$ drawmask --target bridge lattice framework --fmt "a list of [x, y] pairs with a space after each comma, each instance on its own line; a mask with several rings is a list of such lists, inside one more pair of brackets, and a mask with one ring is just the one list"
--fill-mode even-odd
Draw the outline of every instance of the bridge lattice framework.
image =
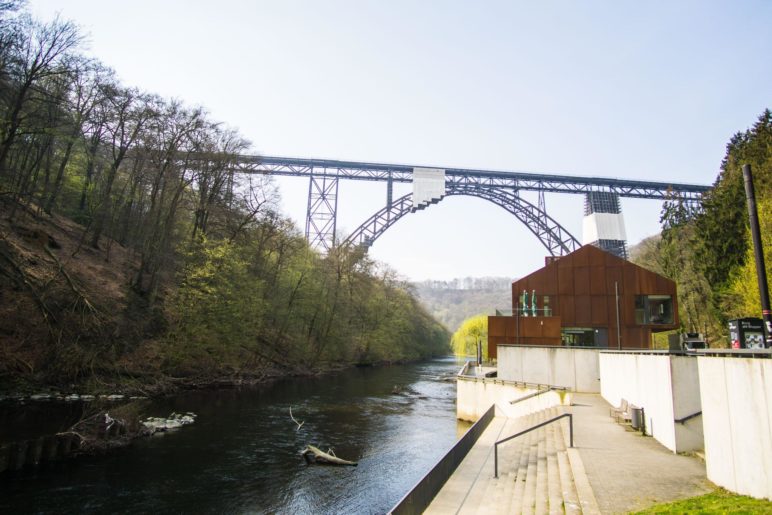
[[[354, 244], [368, 247], [399, 219], [424, 207], [413, 205], [411, 194], [393, 199], [393, 183], [412, 183], [415, 166], [317, 159], [242, 155], [237, 160], [240, 171], [246, 173], [309, 178], [308, 200], [305, 229], [306, 239], [312, 247], [327, 251], [339, 244]], [[503, 208], [522, 222], [539, 240], [552, 256], [566, 255], [580, 246], [579, 240], [547, 214], [544, 193], [585, 194], [585, 211], [593, 194], [601, 194], [617, 205], [620, 197], [661, 200], [680, 199], [690, 209], [699, 209], [703, 195], [711, 187], [702, 185], [595, 177], [434, 167], [445, 171], [445, 196], [462, 195], [482, 198]], [[341, 179], [351, 180], [385, 182], [387, 186], [386, 205], [361, 224], [342, 242], [336, 242], [338, 199], [338, 184]], [[519, 196], [521, 191], [538, 191], [538, 203], [534, 204]]]

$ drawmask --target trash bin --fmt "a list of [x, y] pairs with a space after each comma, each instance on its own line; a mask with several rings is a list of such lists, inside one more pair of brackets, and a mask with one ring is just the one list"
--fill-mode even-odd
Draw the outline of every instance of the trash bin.
[[635, 430], [644, 430], [644, 412], [643, 407], [631, 406], [631, 427]]

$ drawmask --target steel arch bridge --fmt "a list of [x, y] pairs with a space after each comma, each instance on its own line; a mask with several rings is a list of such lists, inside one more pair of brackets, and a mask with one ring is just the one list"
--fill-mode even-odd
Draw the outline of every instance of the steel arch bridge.
[[[517, 218], [541, 241], [551, 255], [563, 255], [577, 249], [580, 245], [579, 241], [541, 209], [510, 191], [478, 187], [477, 185], [463, 184], [454, 186], [446, 192], [446, 196], [459, 195], [478, 197], [498, 205]], [[380, 210], [363, 223], [343, 241], [342, 245], [352, 244], [367, 248], [390, 227], [404, 216], [417, 210], [412, 204], [412, 194], [406, 194]]]
[[[517, 218], [538, 238], [551, 255], [564, 255], [581, 246], [578, 240], [547, 214], [544, 198], [544, 192], [580, 194], [585, 195], [585, 213], [602, 204], [612, 205], [610, 210], [599, 209], [601, 214], [620, 213], [619, 197], [662, 200], [675, 199], [682, 201], [690, 209], [699, 209], [703, 195], [711, 187], [702, 185], [563, 175], [437, 167], [430, 170], [443, 170], [445, 179], [445, 195], [463, 195], [481, 198], [500, 206]], [[338, 245], [336, 237], [339, 180], [379, 181], [387, 184], [386, 204], [357, 228], [340, 244], [356, 244], [368, 247], [399, 219], [426, 206], [414, 205], [410, 194], [393, 200], [393, 183], [413, 183], [415, 170], [424, 168], [406, 165], [264, 156], [241, 155], [234, 158], [240, 173], [303, 177], [309, 177], [308, 203], [305, 230], [306, 239], [312, 247], [327, 251]], [[520, 191], [538, 191], [538, 206], [522, 198]], [[626, 251], [622, 240], [622, 258]], [[440, 202], [441, 198], [432, 199], [432, 203]]]

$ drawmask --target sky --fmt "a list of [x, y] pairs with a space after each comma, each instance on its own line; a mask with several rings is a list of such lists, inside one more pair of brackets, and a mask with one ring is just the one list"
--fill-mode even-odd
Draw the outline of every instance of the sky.
[[[772, 108], [772, 1], [573, 1], [305, 0], [245, 1], [149, 0], [29, 0], [29, 10], [43, 21], [57, 15], [75, 21], [87, 36], [86, 52], [114, 69], [124, 84], [207, 108], [213, 118], [237, 129], [252, 142], [254, 154], [450, 167], [709, 184], [715, 180], [730, 136], [751, 126], [765, 108]], [[455, 196], [402, 219], [377, 239], [369, 254], [411, 280], [480, 276], [521, 277], [543, 266], [546, 250], [527, 228], [501, 208], [477, 198]], [[338, 231], [344, 236], [386, 204], [386, 184], [341, 181], [338, 198]], [[660, 201], [621, 199], [629, 244], [659, 232]], [[547, 212], [581, 241], [582, 195], [546, 194]], [[307, 178], [278, 178], [283, 212], [304, 228], [308, 193]], [[395, 197], [410, 192], [410, 185], [395, 187]]]

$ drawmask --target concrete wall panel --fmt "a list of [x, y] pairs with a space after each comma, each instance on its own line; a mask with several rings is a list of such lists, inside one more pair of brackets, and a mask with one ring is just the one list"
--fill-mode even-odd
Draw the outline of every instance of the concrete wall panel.
[[772, 498], [772, 436], [770, 432], [770, 414], [772, 394], [772, 363], [768, 360], [713, 358], [700, 358], [700, 374], [706, 373], [702, 382], [703, 398], [712, 400], [709, 404], [705, 401], [706, 457], [709, 479], [733, 491], [757, 497]]
[[598, 349], [569, 348], [565, 347], [507, 346], [499, 346], [497, 351], [498, 355], [498, 378], [503, 380], [563, 387], [578, 392], [596, 393], [600, 391], [600, 375], [598, 367]]
[[475, 423], [492, 405], [496, 405], [496, 414], [514, 418], [562, 404], [570, 404], [571, 397], [569, 393], [558, 391], [547, 392], [511, 405], [511, 401], [530, 395], [538, 390], [531, 388], [520, 387], [497, 380], [488, 378], [469, 378], [459, 377], [457, 381], [457, 418]]
[[729, 412], [729, 400], [724, 367], [725, 359], [698, 357], [701, 398], [703, 409], [703, 419], [706, 465], [707, 477], [716, 484], [734, 492], [738, 492], [735, 478], [734, 461], [732, 457], [732, 422]]
[[[699, 381], [699, 370], [694, 357], [680, 356], [672, 356], [670, 360], [671, 374], [674, 379], [673, 384], [673, 413], [674, 419], [680, 419], [702, 411]], [[687, 452], [704, 449], [703, 417], [699, 415], [682, 423], [675, 424], [675, 435], [679, 452]]]
[[573, 361], [575, 372], [575, 391], [582, 392], [592, 392], [596, 393], [600, 392], [601, 382], [600, 383], [599, 354], [597, 350], [584, 350], [573, 353]]
[[692, 357], [676, 356], [665, 354], [649, 354], [602, 352], [600, 357], [601, 394], [611, 405], [618, 406], [623, 398], [635, 406], [644, 408], [646, 432], [666, 447], [674, 452], [687, 452], [701, 449], [703, 445], [701, 421], [699, 417], [691, 420], [684, 425], [674, 423], [675, 419], [700, 411], [699, 383], [696, 359]]
[[735, 492], [761, 498], [772, 499], [772, 422], [770, 418], [772, 411], [772, 360], [766, 359], [709, 357], [699, 357], [699, 368], [705, 431], [705, 449], [708, 478], [717, 484]]

